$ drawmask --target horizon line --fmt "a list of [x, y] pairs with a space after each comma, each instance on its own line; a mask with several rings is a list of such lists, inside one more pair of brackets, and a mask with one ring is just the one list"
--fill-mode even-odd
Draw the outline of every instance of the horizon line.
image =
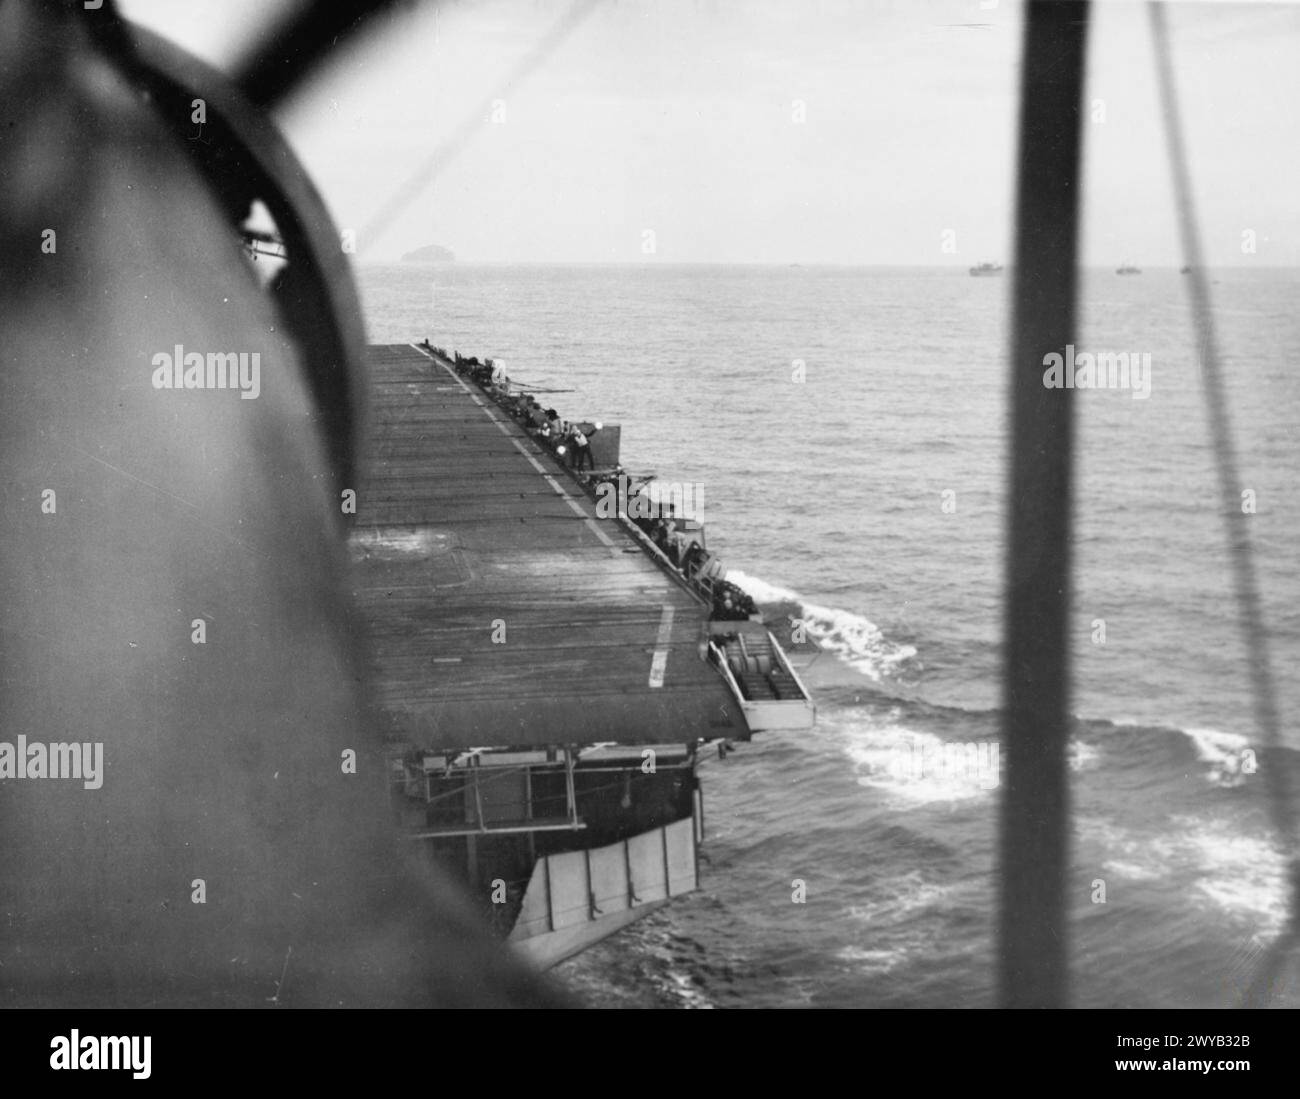
[[[620, 267], [762, 267], [766, 268], [823, 267], [864, 269], [871, 268], [901, 268], [960, 271], [975, 266], [964, 262], [936, 264], [885, 262], [829, 261], [685, 260], [498, 260], [487, 259], [440, 261], [408, 261], [400, 259], [353, 261], [355, 267], [387, 267], [526, 266], [555, 267], [559, 266]], [[1300, 270], [1300, 263], [1218, 263], [1204, 266], [1204, 270], [1262, 269], [1267, 270]], [[1138, 271], [1179, 270], [1187, 264], [1166, 262], [1141, 265]], [[1127, 264], [1091, 263], [1078, 265], [1080, 269], [1111, 270]], [[1009, 271], [1015, 265], [1004, 262], [1003, 269]]]

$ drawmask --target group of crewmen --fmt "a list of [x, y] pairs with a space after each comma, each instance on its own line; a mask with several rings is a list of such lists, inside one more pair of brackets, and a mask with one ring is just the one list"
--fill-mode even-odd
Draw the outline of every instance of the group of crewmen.
[[[669, 560], [686, 578], [703, 589], [700, 579], [712, 558], [702, 542], [702, 531], [687, 530], [677, 519], [674, 507], [670, 503], [665, 514], [649, 516], [628, 516], [651, 540]], [[726, 580], [716, 579], [711, 585], [713, 607], [711, 617], [717, 620], [744, 620], [759, 612], [753, 599], [740, 587]], [[621, 470], [616, 470], [605, 479], [616, 485]]]
[[590, 444], [591, 436], [602, 429], [602, 423], [571, 423], [562, 419], [554, 408], [543, 409], [537, 399], [527, 396], [504, 398], [503, 404], [514, 403], [513, 413], [529, 434], [551, 448], [575, 470], [594, 470], [594, 462]]
[[554, 408], [543, 408], [535, 398], [524, 394], [511, 392], [510, 381], [490, 358], [482, 361], [475, 357], [463, 357], [456, 351], [450, 356], [442, 349], [429, 345], [425, 346], [442, 357], [451, 359], [458, 373], [468, 377], [515, 417], [530, 435], [551, 448], [574, 470], [595, 470], [590, 444], [591, 436], [603, 428], [601, 423], [571, 423], [562, 419]]
[[[450, 354], [425, 342], [425, 347], [453, 363], [458, 373], [468, 377], [515, 417], [530, 435], [546, 444], [575, 470], [594, 470], [590, 444], [591, 435], [603, 428], [600, 423], [571, 423], [562, 419], [554, 408], [545, 408], [532, 396], [511, 392], [510, 381], [490, 358], [482, 361], [475, 357], [463, 357], [457, 352]], [[666, 514], [652, 517], [630, 517], [687, 579], [696, 582], [711, 558], [700, 540], [678, 522], [671, 504]], [[712, 584], [712, 618], [720, 620], [743, 620], [759, 613], [755, 602], [743, 589], [728, 581], [719, 579]], [[616, 483], [623, 471], [620, 467], [601, 477]]]

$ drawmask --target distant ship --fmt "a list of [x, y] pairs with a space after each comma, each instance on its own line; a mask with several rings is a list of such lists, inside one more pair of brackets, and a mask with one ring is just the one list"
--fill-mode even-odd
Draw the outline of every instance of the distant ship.
[[1003, 269], [1003, 265], [986, 262], [970, 268], [969, 272], [972, 277], [985, 277], [1002, 275]]
[[1138, 275], [1142, 273], [1141, 269], [1129, 263], [1126, 262], [1116, 269], [1117, 275]]
[[1180, 270], [1180, 274], [1185, 275], [1190, 274], [1192, 270], [1191, 265], [1183, 265]]

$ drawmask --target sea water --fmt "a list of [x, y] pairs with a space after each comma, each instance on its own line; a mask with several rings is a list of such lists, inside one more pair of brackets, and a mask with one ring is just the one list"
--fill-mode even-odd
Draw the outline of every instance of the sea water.
[[[594, 1004], [721, 1006], [981, 1006], [995, 1002], [997, 785], [987, 767], [998, 740], [1008, 452], [1008, 294], [1012, 279], [971, 279], [963, 269], [675, 266], [478, 266], [457, 264], [368, 267], [359, 272], [372, 342], [421, 340], [498, 360], [566, 418], [622, 423], [622, 461], [630, 470], [707, 488], [709, 545], [757, 600], [792, 603], [824, 649], [806, 675], [820, 708], [815, 730], [765, 734], [701, 768], [707, 810], [701, 890], [555, 970], [557, 978]], [[1247, 665], [1225, 547], [1222, 503], [1207, 428], [1185, 278], [1171, 269], [1120, 279], [1109, 269], [1084, 272], [1077, 347], [1090, 353], [1147, 356], [1144, 400], [1121, 388], [1077, 388], [1078, 443], [1073, 618], [1071, 1000], [1082, 1006], [1234, 1005], [1286, 912], [1281, 851], [1269, 826]], [[1236, 268], [1211, 273], [1240, 461], [1240, 510], [1255, 545], [1285, 734], [1300, 749], [1291, 717], [1300, 707], [1300, 431], [1300, 272]]]

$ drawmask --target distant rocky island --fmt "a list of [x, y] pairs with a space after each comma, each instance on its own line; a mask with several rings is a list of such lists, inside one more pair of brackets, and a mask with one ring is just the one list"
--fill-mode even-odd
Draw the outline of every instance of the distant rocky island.
[[415, 250], [402, 255], [401, 262], [450, 263], [455, 261], [455, 255], [451, 250], [439, 245], [433, 244]]

